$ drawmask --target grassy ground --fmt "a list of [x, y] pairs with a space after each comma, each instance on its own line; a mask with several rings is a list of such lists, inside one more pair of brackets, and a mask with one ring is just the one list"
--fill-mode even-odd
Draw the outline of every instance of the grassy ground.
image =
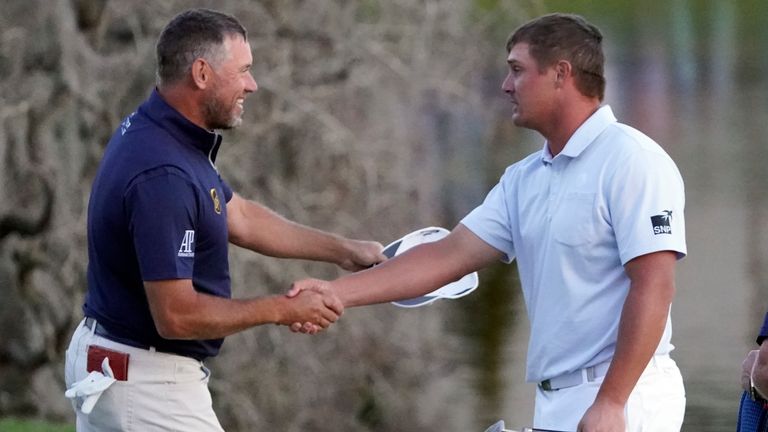
[[0, 431], [5, 432], [75, 432], [75, 428], [74, 425], [66, 424], [54, 424], [42, 421], [34, 420], [27, 420], [12, 418], [0, 419]]

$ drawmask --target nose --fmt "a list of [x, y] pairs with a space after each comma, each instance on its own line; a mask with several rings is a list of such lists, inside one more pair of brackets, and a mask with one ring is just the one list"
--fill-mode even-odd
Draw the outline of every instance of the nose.
[[251, 73], [248, 73], [248, 74], [245, 87], [245, 91], [248, 93], [254, 92], [258, 90], [258, 85], [256, 81]]
[[510, 94], [513, 92], [514, 88], [511, 73], [508, 73], [505, 79], [503, 80], [501, 88], [504, 92]]

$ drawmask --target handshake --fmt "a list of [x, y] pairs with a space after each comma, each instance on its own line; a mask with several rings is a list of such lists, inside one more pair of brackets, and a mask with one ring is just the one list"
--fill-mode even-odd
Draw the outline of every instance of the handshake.
[[[279, 299], [277, 324], [290, 326], [291, 331], [298, 333], [315, 334], [327, 328], [339, 319], [346, 305], [339, 296], [339, 292], [334, 286], [339, 280], [332, 282], [309, 278], [293, 283], [288, 293]], [[346, 239], [340, 242], [344, 253], [334, 254], [338, 258], [337, 265], [345, 270], [354, 272], [367, 269], [386, 260], [387, 256], [382, 253], [382, 245], [374, 241], [365, 241]]]
[[[477, 269], [500, 258], [499, 252], [486, 246], [462, 227], [458, 228], [459, 235], [450, 237], [447, 229], [436, 227], [428, 227], [413, 232], [394, 242], [382, 250], [381, 245], [375, 242], [352, 241], [348, 258], [337, 263], [346, 270], [366, 270], [344, 276], [333, 281], [306, 279], [294, 282], [286, 295], [280, 299], [283, 303], [277, 323], [289, 326], [293, 332], [315, 334], [327, 328], [341, 316], [345, 307], [358, 306], [389, 302], [402, 307], [419, 307], [430, 303], [439, 298], [457, 299], [471, 293], [478, 285]], [[377, 265], [406, 251], [408, 257], [399, 258], [373, 269]], [[452, 258], [453, 251], [459, 251], [460, 259]], [[418, 245], [423, 246], [416, 251], [409, 250]]]
[[290, 326], [291, 331], [296, 333], [315, 334], [327, 328], [333, 323], [337, 321], [344, 311], [344, 304], [332, 287], [332, 282], [316, 279], [306, 279], [293, 283], [286, 297], [286, 306], [277, 324]]

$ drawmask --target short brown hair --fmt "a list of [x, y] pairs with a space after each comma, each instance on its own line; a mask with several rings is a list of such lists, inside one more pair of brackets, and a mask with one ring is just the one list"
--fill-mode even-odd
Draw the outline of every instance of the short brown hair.
[[542, 16], [524, 24], [514, 31], [507, 40], [507, 52], [511, 51], [512, 47], [519, 43], [527, 43], [529, 47], [529, 53], [535, 59], [542, 70], [560, 60], [568, 60], [572, 65], [577, 89], [583, 94], [590, 97], [597, 97], [601, 102], [604, 97], [605, 86], [604, 69], [604, 56], [601, 44], [603, 37], [599, 29], [578, 15], [555, 13]]
[[156, 46], [157, 62], [157, 77], [159, 85], [174, 83], [183, 78], [196, 58], [203, 58], [212, 63], [216, 63], [224, 53], [220, 49], [223, 45], [225, 36], [240, 35], [247, 41], [247, 32], [237, 19], [229, 15], [209, 9], [200, 8], [188, 10], [179, 14], [172, 19], [161, 33]]

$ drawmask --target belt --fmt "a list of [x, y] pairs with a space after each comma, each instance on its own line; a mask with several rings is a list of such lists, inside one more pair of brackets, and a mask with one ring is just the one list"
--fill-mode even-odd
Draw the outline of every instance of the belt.
[[95, 319], [91, 317], [85, 317], [84, 326], [93, 331], [97, 335], [116, 342], [142, 349], [149, 350], [153, 349], [150, 345], [141, 343], [124, 337], [117, 336], [108, 330]]
[[592, 382], [599, 378], [605, 376], [610, 365], [610, 360], [602, 363], [582, 369], [581, 369], [542, 381], [538, 384], [541, 389], [545, 391], [556, 391], [564, 388], [573, 387], [588, 382]]

